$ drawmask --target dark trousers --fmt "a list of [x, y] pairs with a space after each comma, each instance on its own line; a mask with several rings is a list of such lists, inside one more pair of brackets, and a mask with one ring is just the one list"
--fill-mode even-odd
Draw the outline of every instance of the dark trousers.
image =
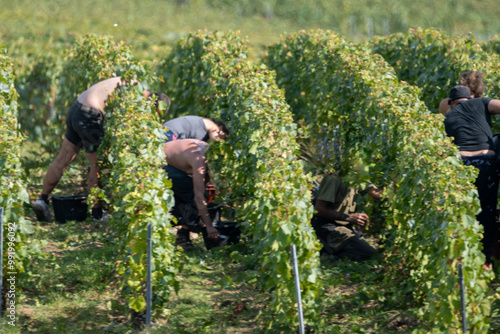
[[161, 167], [167, 172], [172, 182], [172, 186], [171, 188], [174, 194], [175, 204], [172, 211], [173, 214], [177, 219], [179, 225], [187, 225], [195, 228], [198, 227], [199, 215], [194, 199], [194, 193], [192, 177], [180, 170], [171, 166], [165, 165]]
[[483, 156], [462, 157], [464, 164], [468, 166], [474, 166], [480, 171], [475, 182], [478, 192], [482, 212], [475, 217], [484, 228], [484, 236], [482, 240], [483, 246], [483, 252], [486, 256], [486, 260], [490, 261], [493, 255], [495, 246], [497, 242], [496, 219], [497, 196], [499, 184], [496, 156], [482, 155]]
[[337, 253], [334, 255], [342, 258], [346, 258], [357, 261], [362, 261], [367, 260], [377, 253], [377, 252], [367, 241], [360, 237], [353, 237], [347, 241], [343, 248]]
[[322, 251], [330, 255], [342, 258], [346, 258], [357, 261], [363, 261], [368, 259], [378, 252], [365, 240], [361, 237], [359, 233], [348, 226], [338, 225], [331, 221], [323, 218], [317, 215], [313, 215], [312, 224], [317, 236], [323, 247]]

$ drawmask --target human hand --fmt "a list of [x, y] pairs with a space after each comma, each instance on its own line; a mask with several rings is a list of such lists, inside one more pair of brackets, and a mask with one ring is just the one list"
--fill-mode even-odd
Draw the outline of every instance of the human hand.
[[208, 227], [208, 226], [206, 227], [207, 231], [208, 238], [212, 239], [216, 239], [219, 238], [220, 235], [217, 229], [213, 227]]
[[347, 219], [346, 220], [351, 223], [358, 224], [356, 225], [364, 226], [368, 220], [369, 216], [365, 213], [351, 213], [353, 214], [349, 214]]

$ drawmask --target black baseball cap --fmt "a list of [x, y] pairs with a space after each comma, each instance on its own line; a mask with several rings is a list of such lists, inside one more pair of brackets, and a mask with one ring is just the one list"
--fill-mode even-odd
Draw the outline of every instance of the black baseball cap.
[[450, 91], [448, 103], [449, 104], [454, 100], [465, 98], [469, 99], [471, 98], [471, 94], [469, 88], [465, 86], [462, 85], [458, 85], [453, 87]]

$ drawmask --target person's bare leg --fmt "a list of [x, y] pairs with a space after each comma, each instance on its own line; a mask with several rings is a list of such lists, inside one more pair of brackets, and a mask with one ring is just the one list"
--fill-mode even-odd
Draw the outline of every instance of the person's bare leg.
[[35, 201], [33, 205], [33, 209], [37, 217], [37, 221], [51, 221], [51, 213], [50, 213], [48, 197], [63, 175], [65, 169], [75, 158], [78, 152], [79, 148], [68, 140], [64, 138], [61, 150], [49, 167], [46, 174], [40, 199]]
[[[87, 153], [87, 157], [89, 161], [90, 165], [90, 169], [88, 175], [88, 190], [89, 194], [91, 193], [93, 188], [99, 188], [99, 179], [100, 169], [98, 165], [97, 151], [92, 153]], [[102, 205], [100, 201], [99, 201], [95, 203], [94, 202], [93, 208], [100, 208]]]
[[64, 138], [61, 150], [57, 156], [51, 164], [48, 169], [43, 184], [42, 195], [50, 195], [53, 190], [63, 175], [64, 171], [75, 158], [79, 150], [78, 146], [77, 146], [72, 143], [66, 138]]
[[[92, 153], [87, 153], [87, 157], [90, 163], [90, 168], [88, 176], [88, 190], [90, 194], [94, 188], [99, 188], [100, 168], [98, 164], [97, 152]], [[92, 210], [92, 217], [95, 222], [107, 222], [108, 218], [107, 219], [108, 215], [105, 211], [104, 213], [102, 207], [102, 200], [98, 200], [93, 203]]]

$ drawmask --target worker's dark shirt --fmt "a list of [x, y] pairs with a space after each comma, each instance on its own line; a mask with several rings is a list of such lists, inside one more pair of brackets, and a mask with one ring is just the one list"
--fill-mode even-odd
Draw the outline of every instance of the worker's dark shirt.
[[492, 98], [474, 98], [472, 99], [458, 102], [458, 104], [446, 114], [444, 123], [447, 135], [454, 138], [453, 141], [458, 146], [461, 151], [476, 151], [489, 149], [494, 150], [492, 136], [491, 115], [488, 111], [488, 105]]

